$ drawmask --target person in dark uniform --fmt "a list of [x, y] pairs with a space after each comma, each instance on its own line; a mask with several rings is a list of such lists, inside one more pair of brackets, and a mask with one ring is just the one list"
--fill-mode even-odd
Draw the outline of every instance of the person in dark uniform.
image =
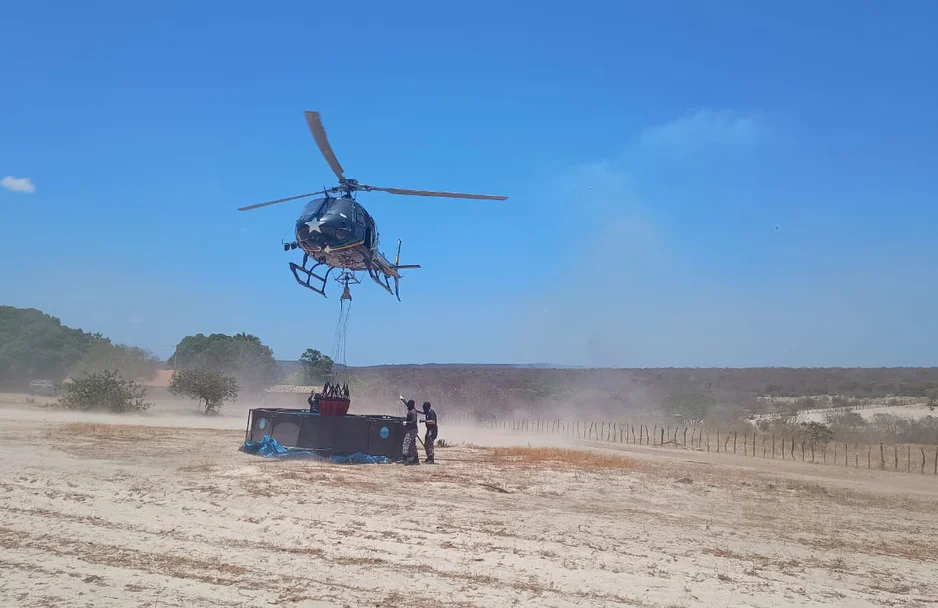
[[406, 401], [407, 413], [404, 423], [405, 433], [403, 440], [403, 447], [402, 452], [404, 460], [404, 464], [419, 464], [418, 453], [416, 443], [418, 432], [418, 415], [415, 408], [415, 403], [413, 399]]
[[320, 413], [319, 401], [321, 397], [320, 393], [315, 392], [315, 388], [310, 394], [307, 401], [310, 408], [310, 412], [315, 413]]
[[426, 430], [424, 438], [424, 445], [426, 454], [425, 463], [431, 464], [435, 464], [434, 457], [434, 443], [437, 437], [438, 432], [437, 413], [433, 410], [429, 401], [423, 402], [424, 422], [426, 426]]

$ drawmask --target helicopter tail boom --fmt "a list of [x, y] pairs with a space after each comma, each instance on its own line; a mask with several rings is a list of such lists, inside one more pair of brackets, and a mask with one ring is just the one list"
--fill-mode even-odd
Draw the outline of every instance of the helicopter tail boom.
[[[368, 270], [369, 274], [373, 280], [395, 296], [400, 301], [399, 291], [400, 269], [412, 269], [421, 268], [420, 264], [407, 264], [403, 265], [399, 263], [401, 243], [399, 238], [397, 253], [393, 264], [388, 261], [379, 251], [372, 259], [372, 264], [369, 265]], [[393, 279], [394, 285], [393, 292], [390, 283], [390, 279]]]

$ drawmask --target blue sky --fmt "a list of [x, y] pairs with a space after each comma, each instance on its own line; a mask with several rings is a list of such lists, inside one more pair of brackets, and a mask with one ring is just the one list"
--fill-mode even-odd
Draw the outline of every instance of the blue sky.
[[401, 303], [366, 279], [354, 291], [347, 351], [351, 364], [415, 362], [542, 362], [602, 366], [938, 365], [936, 198], [938, 175], [938, 42], [933, 35], [938, 6], [930, 2], [725, 2], [613, 2], [469, 3], [409, 2], [162, 4], [150, 8], [124, 3], [7, 2], [0, 20], [0, 178], [9, 177], [0, 189], [0, 302], [43, 309], [66, 322], [168, 355], [182, 335], [200, 332], [256, 333], [282, 358], [295, 358], [308, 346], [330, 352], [339, 309], [337, 284], [328, 300], [296, 286], [281, 247], [304, 200], [243, 213], [236, 207], [333, 185], [334, 179], [304, 123], [303, 110], [319, 110], [345, 174], [374, 185], [504, 194], [506, 203], [363, 194], [359, 198], [377, 219], [385, 252], [403, 238], [402, 262], [423, 264], [403, 278]]

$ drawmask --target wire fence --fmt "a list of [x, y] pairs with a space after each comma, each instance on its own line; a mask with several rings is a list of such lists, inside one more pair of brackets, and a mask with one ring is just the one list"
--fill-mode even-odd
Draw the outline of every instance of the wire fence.
[[665, 426], [619, 422], [530, 418], [479, 418], [468, 412], [454, 412], [440, 418], [440, 431], [445, 435], [446, 424], [470, 424], [494, 430], [544, 435], [568, 439], [697, 451], [732, 454], [742, 457], [785, 460], [835, 466], [885, 470], [938, 476], [938, 446], [925, 444], [845, 441], [814, 441], [809, 433], [764, 433], [754, 430], [748, 431], [713, 429], [700, 426]]

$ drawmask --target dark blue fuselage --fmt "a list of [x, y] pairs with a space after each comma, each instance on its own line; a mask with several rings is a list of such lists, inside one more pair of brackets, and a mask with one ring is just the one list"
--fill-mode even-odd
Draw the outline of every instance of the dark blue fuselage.
[[296, 241], [298, 246], [313, 259], [334, 267], [355, 270], [364, 270], [376, 247], [377, 235], [374, 221], [361, 205], [349, 197], [328, 197], [312, 200], [307, 204], [296, 223]]

